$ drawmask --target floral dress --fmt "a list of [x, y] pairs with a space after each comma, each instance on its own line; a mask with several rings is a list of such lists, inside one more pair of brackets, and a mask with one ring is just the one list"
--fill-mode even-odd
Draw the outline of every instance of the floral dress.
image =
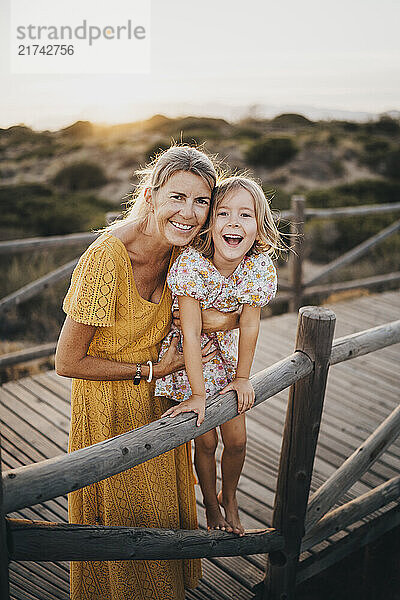
[[[202, 309], [214, 308], [222, 312], [236, 311], [242, 304], [263, 307], [275, 296], [277, 285], [276, 270], [269, 256], [265, 253], [249, 256], [245, 256], [233, 273], [228, 277], [222, 276], [212, 262], [192, 247], [188, 247], [181, 253], [172, 266], [167, 277], [167, 283], [174, 296], [173, 309], [178, 308], [177, 296], [189, 296], [198, 300]], [[238, 354], [238, 329], [201, 335], [201, 346], [204, 347], [211, 339], [217, 351], [217, 355], [203, 366], [206, 393], [207, 397], [213, 395], [222, 389], [235, 378]], [[155, 395], [168, 397], [179, 403], [191, 397], [191, 389], [186, 372], [183, 370], [156, 380]], [[162, 343], [160, 357], [167, 351], [174, 333], [180, 330], [173, 326]], [[182, 350], [181, 338], [177, 347]]]

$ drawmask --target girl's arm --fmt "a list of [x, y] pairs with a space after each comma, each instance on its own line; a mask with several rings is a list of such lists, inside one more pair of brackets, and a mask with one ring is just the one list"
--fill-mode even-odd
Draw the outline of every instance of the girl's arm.
[[[136, 372], [136, 363], [127, 363], [89, 356], [87, 353], [97, 327], [76, 322], [68, 316], [64, 323], [57, 345], [55, 364], [58, 375], [80, 379], [100, 381], [128, 380], [133, 379]], [[184, 367], [184, 359], [177, 349], [178, 338], [173, 338], [170, 347], [158, 363], [154, 364], [154, 378], [158, 378], [172, 373]], [[216, 351], [211, 351], [211, 342], [203, 348], [201, 360], [205, 363], [216, 355]], [[149, 374], [149, 368], [148, 364], [142, 364], [142, 377], [147, 378]]]
[[253, 405], [255, 397], [254, 390], [249, 380], [250, 372], [254, 356], [259, 331], [261, 307], [252, 307], [252, 306], [245, 304], [239, 321], [239, 338], [238, 361], [235, 379], [220, 392], [221, 394], [231, 390], [236, 390], [238, 398], [238, 412], [242, 413]]
[[192, 392], [191, 397], [187, 400], [172, 408], [166, 411], [162, 416], [168, 415], [173, 417], [183, 412], [196, 412], [198, 416], [197, 421], [198, 426], [203, 422], [205, 413], [205, 385], [203, 371], [201, 343], [202, 319], [201, 310], [199, 301], [194, 298], [186, 296], [178, 296], [181, 328], [183, 336], [183, 351], [185, 362], [185, 366]]

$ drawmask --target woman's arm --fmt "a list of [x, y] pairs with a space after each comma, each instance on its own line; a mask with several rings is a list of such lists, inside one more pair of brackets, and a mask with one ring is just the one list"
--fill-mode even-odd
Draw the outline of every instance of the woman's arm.
[[[237, 311], [227, 313], [219, 311], [216, 309], [211, 308], [202, 310], [202, 331], [205, 333], [212, 333], [218, 331], [225, 331], [235, 329], [239, 327], [239, 321], [241, 312], [241, 308]], [[180, 312], [176, 309], [173, 313], [174, 324], [181, 329], [180, 318]]]
[[[136, 372], [136, 363], [119, 362], [87, 355], [90, 344], [97, 328], [93, 326], [79, 323], [67, 316], [64, 324], [57, 345], [55, 364], [56, 371], [59, 375], [81, 379], [103, 381], [126, 380], [133, 379]], [[163, 377], [184, 367], [184, 356], [177, 351], [178, 338], [173, 338], [170, 347], [158, 363], [154, 364], [153, 374], [155, 378]], [[202, 350], [202, 363], [206, 362], [215, 356], [215, 350], [210, 352], [211, 342]], [[149, 374], [149, 368], [148, 364], [142, 364], [142, 377], [147, 378]]]
[[255, 397], [254, 390], [249, 380], [250, 372], [254, 356], [259, 330], [261, 307], [253, 307], [244, 304], [239, 323], [239, 339], [238, 362], [235, 379], [223, 389], [220, 393], [225, 393], [231, 390], [236, 390], [238, 398], [238, 412], [242, 413], [253, 405]]

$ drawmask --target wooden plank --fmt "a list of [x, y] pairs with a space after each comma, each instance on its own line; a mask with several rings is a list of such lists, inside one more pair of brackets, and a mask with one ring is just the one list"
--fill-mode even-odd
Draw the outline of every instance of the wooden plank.
[[51, 422], [22, 402], [17, 398], [6, 390], [2, 390], [2, 398], [7, 398], [7, 403], [12, 409], [6, 408], [4, 404], [0, 405], [0, 415], [2, 419], [5, 418], [9, 422], [10, 413], [13, 413], [16, 421], [24, 423], [23, 431], [26, 432], [27, 439], [31, 441], [40, 435], [40, 444], [45, 450], [45, 455], [50, 456], [55, 456], [65, 452], [67, 435], [63, 430], [52, 426]]
[[[0, 597], [5, 600], [8, 600], [10, 596], [9, 581], [9, 569], [8, 571], [9, 554], [8, 539], [5, 512], [3, 508], [3, 493], [2, 484], [0, 480]], [[1, 461], [0, 463], [0, 478], [2, 474]], [[2, 452], [0, 446], [0, 462], [2, 458]]]
[[49, 392], [54, 394], [58, 396], [65, 402], [70, 406], [71, 394], [71, 390], [72, 380], [68, 378], [57, 375], [54, 371], [50, 371], [44, 373], [32, 376], [32, 379], [45, 388], [49, 390]]
[[[375, 428], [366, 428], [360, 433], [354, 425], [354, 433], [352, 430], [353, 426], [343, 421], [344, 426], [339, 419], [335, 419], [332, 414], [326, 412], [321, 423], [321, 432], [322, 434], [318, 448], [318, 455], [323, 456], [322, 452], [333, 453], [337, 456], [340, 462], [344, 461], [354, 450], [356, 446], [365, 441]], [[371, 482], [371, 486], [379, 485], [379, 479], [386, 479], [391, 477], [399, 470], [400, 464], [400, 451], [399, 442], [397, 447], [393, 444], [387, 449], [384, 456], [379, 459], [379, 466], [375, 465], [370, 471], [372, 477]], [[279, 418], [283, 412], [276, 408], [270, 406], [268, 411], [261, 409], [258, 411], [272, 422], [275, 417]], [[255, 424], [255, 429], [261, 429], [262, 425]], [[380, 422], [377, 420], [376, 425]]]
[[[331, 449], [332, 444], [325, 440], [325, 438], [321, 438], [319, 442], [317, 456], [315, 466], [315, 470], [321, 469], [321, 473], [323, 473], [323, 478], [326, 479], [328, 471], [326, 466], [330, 464], [333, 468], [329, 469], [329, 471], [336, 470], [338, 467], [348, 455], [344, 454], [338, 454]], [[363, 480], [369, 484], [369, 487], [374, 487], [382, 482], [382, 477], [367, 474]], [[256, 428], [261, 429], [262, 425], [257, 424]], [[268, 413], [268, 416], [271, 420], [271, 413]], [[362, 493], [367, 490], [358, 490]], [[354, 447], [350, 449], [354, 451]]]
[[256, 584], [263, 579], [264, 574], [263, 569], [259, 568], [245, 559], [244, 557], [238, 557], [238, 559], [232, 560], [228, 558], [222, 557], [220, 558], [212, 559], [213, 563], [220, 568], [227, 574], [245, 587], [250, 591], [253, 587]]
[[398, 505], [382, 515], [377, 517], [373, 522], [368, 522], [358, 528], [335, 544], [333, 547], [321, 552], [318, 556], [312, 557], [302, 563], [302, 567], [299, 571], [296, 582], [298, 584], [312, 577], [348, 556], [353, 552], [361, 548], [377, 539], [392, 529], [400, 525], [400, 505]]
[[[45, 381], [46, 381], [50, 380], [59, 383], [60, 387], [66, 388], [70, 393], [71, 389], [72, 380], [69, 378], [64, 377], [59, 375], [53, 370], [51, 371], [47, 371], [39, 376], [37, 376], [39, 381], [42, 376]], [[68, 398], [69, 400], [69, 395]]]
[[204, 577], [208, 584], [212, 583], [219, 591], [224, 590], [230, 600], [233, 598], [236, 600], [251, 600], [252, 595], [248, 588], [239, 583], [223, 570], [216, 565], [213, 561], [207, 560], [203, 562], [203, 567]]
[[[14, 415], [11, 411], [7, 411], [0, 404], [0, 414], [7, 418], [7, 424], [3, 419], [1, 422], [1, 426], [4, 433], [4, 439], [6, 439], [8, 443], [16, 447], [17, 456], [18, 458], [18, 451], [22, 453], [26, 460], [22, 460], [22, 454], [20, 464], [28, 464], [40, 461], [47, 457], [43, 449], [41, 451], [41, 436], [32, 435], [32, 439], [29, 439], [29, 430], [25, 428], [25, 422]], [[21, 428], [18, 431], [17, 427]]]
[[343, 491], [348, 490], [360, 477], [379, 457], [385, 449], [400, 434], [400, 404], [387, 418], [369, 437], [340, 467], [333, 476], [331, 476], [311, 498], [308, 506], [306, 524], [307, 529], [311, 528], [335, 503], [338, 499]]
[[[69, 414], [66, 418], [65, 412], [58, 409], [51, 404], [29, 390], [26, 386], [22, 386], [14, 382], [9, 382], [6, 387], [7, 392], [13, 395], [14, 399], [12, 403], [13, 408], [18, 408], [19, 413], [31, 416], [36, 414], [35, 419], [38, 424], [40, 423], [40, 428], [44, 427], [43, 431], [48, 435], [50, 423], [50, 431], [54, 430], [54, 434], [52, 438], [57, 444], [61, 444], [61, 450], [65, 448], [64, 444], [69, 426]], [[18, 403], [22, 403], [21, 407]]]
[[37, 580], [42, 582], [42, 585], [46, 587], [46, 591], [54, 590], [55, 594], [55, 598], [64, 598], [66, 593], [69, 594], [69, 570], [66, 570], [58, 565], [58, 563], [48, 563], [44, 564], [31, 562], [20, 562], [12, 561], [10, 565], [10, 570], [20, 574], [28, 579], [33, 574]]
[[[26, 591], [38, 600], [54, 600], [61, 597], [56, 595], [53, 595], [59, 591], [55, 586], [50, 586], [46, 583], [39, 577], [31, 572], [27, 573], [26, 571], [21, 574], [21, 569], [19, 566], [18, 571], [15, 567], [12, 574], [13, 576], [13, 583], [21, 589]], [[65, 595], [61, 596], [62, 600], [65, 600]], [[48, 591], [49, 586], [51, 589]]]
[[[14, 382], [15, 386], [21, 388], [21, 393], [15, 392], [20, 398], [25, 392], [29, 392], [42, 403], [43, 403], [44, 407], [49, 406], [60, 414], [66, 419], [62, 427], [65, 431], [69, 431], [69, 422], [71, 413], [70, 404], [66, 402], [57, 395], [50, 391], [45, 387], [44, 387], [31, 378], [25, 378]], [[6, 389], [8, 389], [8, 384], [6, 384]]]
[[309, 529], [302, 541], [302, 547], [306, 549], [311, 547], [335, 533], [373, 513], [378, 513], [379, 509], [394, 501], [400, 500], [400, 475], [393, 478], [367, 493], [335, 509], [324, 515], [318, 523]]

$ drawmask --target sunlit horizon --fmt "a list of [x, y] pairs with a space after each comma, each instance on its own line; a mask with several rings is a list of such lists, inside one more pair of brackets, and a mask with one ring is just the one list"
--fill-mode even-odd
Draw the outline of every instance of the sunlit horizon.
[[8, 25], [8, 2], [1, 3], [1, 42], [0, 65], [2, 88], [0, 128], [23, 123], [36, 129], [59, 129], [81, 119], [101, 124], [115, 124], [142, 120], [159, 113], [173, 117], [186, 115], [219, 117], [234, 120], [250, 114], [271, 117], [284, 112], [296, 112], [311, 118], [344, 118], [366, 120], [382, 113], [400, 110], [400, 96], [398, 24], [400, 4], [391, 0], [383, 0], [378, 4], [373, 0], [336, 0], [335, 4], [306, 0], [301, 5], [293, 0], [283, 0], [281, 4], [248, 0], [245, 7], [223, 0], [203, 0], [201, 7], [178, 0], [153, 0], [151, 28], [151, 72], [147, 75], [32, 75], [12, 75], [9, 70]]

